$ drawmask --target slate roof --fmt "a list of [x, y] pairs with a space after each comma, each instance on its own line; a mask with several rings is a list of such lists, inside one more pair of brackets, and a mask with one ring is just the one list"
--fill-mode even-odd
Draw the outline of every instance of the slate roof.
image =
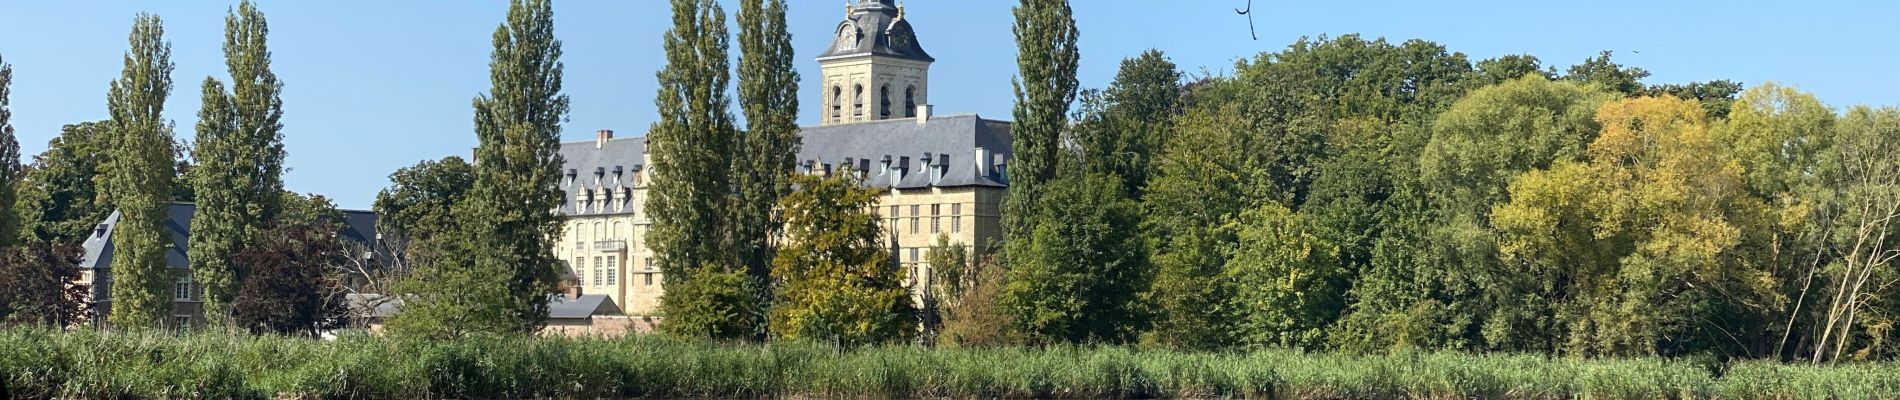
[[[801, 172], [828, 167], [839, 172], [847, 162], [856, 170], [863, 171], [863, 183], [870, 187], [907, 189], [973, 186], [1007, 187], [1007, 181], [997, 166], [1010, 157], [1011, 147], [1010, 122], [984, 119], [974, 113], [930, 118], [922, 124], [914, 118], [843, 124], [801, 128], [803, 145], [798, 156]], [[978, 148], [982, 149], [984, 160], [979, 160]]]
[[[174, 245], [167, 249], [165, 257], [167, 266], [173, 269], [189, 269], [187, 252], [191, 221], [195, 211], [195, 204], [180, 202], [168, 205], [165, 227]], [[83, 253], [81, 267], [102, 270], [108, 269], [113, 255], [112, 233], [121, 217], [120, 213], [115, 210], [105, 220], [98, 224], [82, 244]], [[345, 224], [342, 237], [361, 243], [367, 243], [376, 237], [375, 225], [376, 217], [372, 211], [344, 210]]]
[[[566, 195], [560, 210], [562, 215], [576, 215], [575, 210], [587, 189], [601, 187], [614, 188], [616, 182], [625, 187], [633, 187], [637, 176], [644, 167], [646, 147], [645, 137], [609, 139], [606, 143], [597, 145], [597, 140], [561, 144], [560, 153], [565, 161], [562, 171], [563, 189]], [[590, 215], [627, 214], [637, 211], [630, 207], [617, 212], [610, 209]], [[567, 174], [573, 174], [573, 184], [564, 183], [568, 178]]]
[[829, 49], [820, 55], [818, 59], [872, 55], [884, 56], [928, 62], [934, 62], [933, 58], [922, 48], [910, 23], [900, 15], [899, 8], [890, 0], [865, 0], [854, 8], [834, 32]]
[[[1011, 156], [1010, 122], [985, 119], [973, 114], [931, 117], [921, 124], [914, 118], [806, 127], [801, 128], [802, 146], [797, 158], [799, 172], [822, 170], [842, 171], [847, 162], [856, 170], [862, 171], [864, 185], [870, 187], [908, 189], [979, 186], [1006, 187], [1008, 182], [999, 165]], [[588, 189], [614, 188], [616, 184], [633, 188], [646, 160], [646, 143], [643, 137], [609, 139], [604, 145], [595, 140], [562, 143], [560, 152], [564, 158], [563, 174], [574, 173], [574, 183], [562, 185], [566, 195], [560, 210], [562, 215], [577, 215], [576, 208]], [[616, 211], [609, 208], [588, 215], [630, 214], [638, 211], [630, 207]], [[982, 149], [983, 160], [979, 160], [978, 148]], [[883, 162], [887, 156], [891, 161], [887, 167]]]
[[[588, 319], [596, 315], [617, 315], [622, 312], [609, 300], [609, 296], [597, 294], [582, 295], [577, 298], [570, 298], [564, 294], [549, 295], [549, 319]], [[384, 296], [379, 294], [351, 294], [346, 296], [346, 300], [350, 307], [360, 310], [372, 303], [376, 303], [376, 308], [369, 315], [375, 318], [387, 318], [398, 314], [402, 303], [400, 299], [384, 301]]]

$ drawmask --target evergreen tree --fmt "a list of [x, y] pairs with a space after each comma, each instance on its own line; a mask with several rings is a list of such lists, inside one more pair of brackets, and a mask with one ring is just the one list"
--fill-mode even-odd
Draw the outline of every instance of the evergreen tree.
[[737, 188], [738, 198], [734, 206], [735, 245], [749, 274], [762, 285], [769, 277], [776, 244], [772, 242], [782, 228], [782, 222], [773, 216], [773, 207], [792, 190], [789, 179], [800, 144], [797, 125], [799, 76], [786, 18], [786, 2], [782, 0], [743, 0], [738, 14], [740, 51], [738, 84], [740, 103], [748, 125], [744, 134], [737, 138], [731, 176]]
[[173, 244], [164, 226], [174, 172], [171, 123], [163, 119], [164, 104], [172, 88], [170, 75], [173, 70], [170, 45], [163, 37], [162, 21], [157, 15], [141, 14], [136, 18], [129, 40], [131, 48], [126, 54], [122, 76], [112, 83], [108, 98], [108, 107], [111, 114], [108, 177], [105, 189], [120, 217], [113, 233], [114, 256], [110, 265], [112, 276], [110, 322], [120, 327], [133, 328], [158, 327], [170, 310], [169, 295], [172, 276], [165, 263], [165, 253]]
[[94, 226], [105, 219], [111, 209], [102, 203], [97, 188], [104, 176], [101, 172], [101, 164], [105, 162], [105, 149], [101, 147], [110, 121], [102, 121], [63, 125], [60, 135], [50, 140], [46, 151], [35, 156], [32, 167], [28, 168], [19, 189], [20, 193], [15, 209], [21, 219], [21, 237], [28, 242], [41, 241], [77, 245], [90, 235]]
[[764, 327], [764, 315], [758, 283], [748, 273], [734, 244], [732, 165], [737, 135], [729, 108], [728, 42], [724, 11], [714, 0], [673, 0], [673, 26], [664, 36], [667, 64], [657, 75], [660, 86], [656, 100], [660, 118], [649, 131], [654, 176], [646, 207], [654, 225], [646, 240], [664, 274], [668, 294], [662, 298], [660, 310], [668, 318], [662, 329], [675, 335], [728, 338], [755, 337]]
[[772, 278], [779, 284], [770, 314], [771, 330], [776, 337], [794, 340], [812, 340], [848, 346], [889, 342], [903, 342], [915, 333], [914, 309], [900, 270], [893, 267], [877, 217], [869, 212], [878, 202], [878, 190], [863, 187], [847, 173], [830, 177], [798, 176], [792, 180], [802, 189], [786, 197], [781, 203], [787, 223], [787, 246], [776, 255]]
[[488, 94], [474, 99], [475, 129], [480, 144], [475, 151], [474, 179], [466, 198], [454, 211], [462, 218], [449, 256], [420, 267], [419, 280], [408, 286], [416, 295], [390, 329], [424, 336], [454, 336], [469, 333], [533, 333], [540, 329], [547, 314], [547, 298], [558, 285], [560, 262], [553, 256], [551, 240], [560, 234], [560, 219], [554, 212], [564, 199], [558, 183], [563, 158], [558, 154], [561, 125], [569, 110], [569, 98], [562, 94], [561, 42], [555, 38], [551, 0], [514, 0], [510, 5], [506, 22], [496, 29], [490, 66], [492, 87]]
[[237, 291], [240, 273], [230, 260], [256, 240], [273, 221], [281, 207], [283, 160], [281, 83], [270, 69], [270, 53], [267, 45], [268, 25], [262, 13], [248, 0], [226, 17], [224, 52], [234, 91], [228, 93], [220, 82], [208, 77], [205, 82], [196, 145], [192, 155], [196, 162], [188, 174], [197, 211], [192, 221], [189, 257], [194, 275], [203, 288], [207, 317], [221, 321], [228, 312], [230, 301]]

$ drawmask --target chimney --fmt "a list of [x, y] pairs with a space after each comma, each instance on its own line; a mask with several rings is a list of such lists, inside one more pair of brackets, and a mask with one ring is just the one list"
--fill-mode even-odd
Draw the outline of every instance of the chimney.
[[924, 105], [918, 105], [916, 110], [917, 120], [917, 124], [921, 125], [927, 123], [933, 116], [934, 106], [926, 104]]
[[613, 138], [613, 130], [603, 129], [598, 131], [597, 132], [597, 139], [596, 148], [598, 149], [603, 148], [606, 143]]
[[980, 147], [975, 147], [974, 149], [975, 161], [978, 177], [988, 178], [991, 168], [990, 164], [985, 161], [990, 159], [987, 149]]

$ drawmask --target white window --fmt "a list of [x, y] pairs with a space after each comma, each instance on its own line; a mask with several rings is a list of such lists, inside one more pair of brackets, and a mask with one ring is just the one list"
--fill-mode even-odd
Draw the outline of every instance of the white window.
[[644, 284], [645, 287], [649, 287], [653, 286], [653, 281], [654, 283], [653, 276], [655, 274], [647, 273], [643, 274]]
[[175, 300], [186, 301], [191, 300], [191, 284], [188, 282], [175, 283]]
[[604, 258], [600, 257], [595, 257], [593, 285], [595, 286], [599, 286], [603, 284], [603, 277]]
[[608, 285], [618, 285], [617, 274], [618, 267], [617, 262], [617, 257], [613, 256], [608, 256], [607, 261], [606, 280]]

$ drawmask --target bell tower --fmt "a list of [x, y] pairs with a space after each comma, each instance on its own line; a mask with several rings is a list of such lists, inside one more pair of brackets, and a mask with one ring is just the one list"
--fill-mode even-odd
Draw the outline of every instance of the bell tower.
[[854, 5], [847, 5], [845, 18], [835, 30], [828, 50], [818, 57], [824, 79], [822, 87], [822, 125], [829, 125], [917, 117], [920, 109], [928, 107], [928, 70], [934, 60], [920, 45], [901, 4], [894, 4], [895, 0], [856, 0]]

